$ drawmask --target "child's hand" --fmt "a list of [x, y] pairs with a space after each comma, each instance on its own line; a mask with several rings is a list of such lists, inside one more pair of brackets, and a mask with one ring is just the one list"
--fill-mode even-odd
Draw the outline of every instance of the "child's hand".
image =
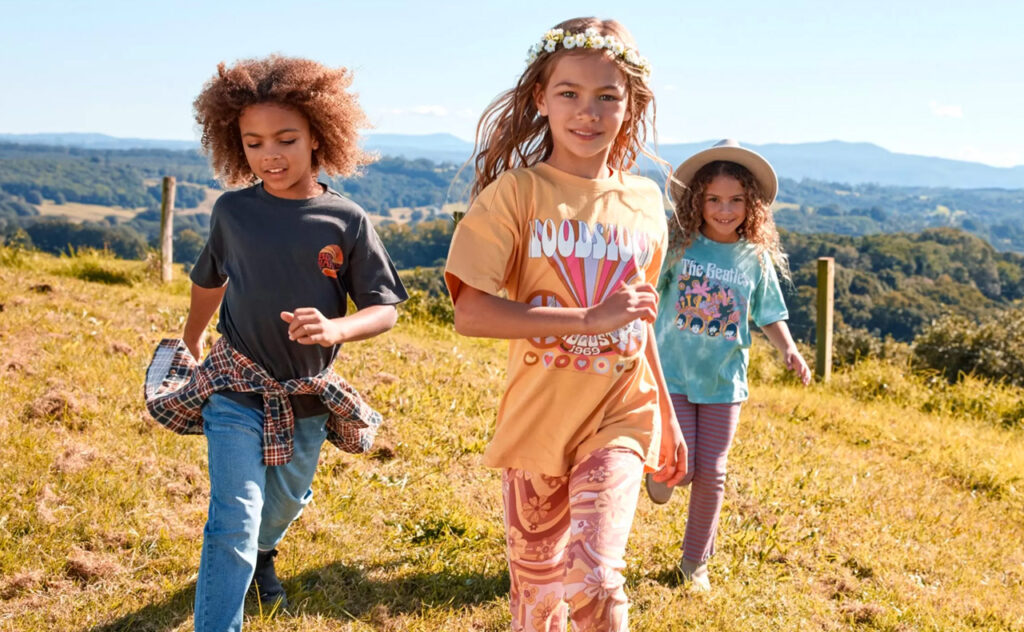
[[654, 286], [648, 283], [634, 285], [624, 285], [620, 287], [599, 304], [588, 308], [585, 320], [585, 325], [588, 332], [595, 333], [603, 333], [615, 330], [639, 318], [648, 323], [653, 323], [657, 314], [658, 295]]
[[802, 356], [796, 348], [796, 346], [786, 350], [785, 357], [785, 362], [788, 369], [796, 372], [804, 385], [808, 385], [811, 380], [811, 372], [807, 364]]
[[207, 335], [205, 329], [199, 335], [198, 339], [190, 340], [189, 337], [183, 337], [183, 341], [194, 359], [199, 363], [202, 359]]
[[289, 324], [288, 331], [289, 339], [305, 345], [312, 345], [316, 344], [326, 347], [330, 347], [343, 342], [344, 337], [341, 326], [336, 322], [325, 317], [318, 309], [310, 307], [297, 308], [294, 312], [281, 312], [280, 316], [283, 321]]
[[665, 484], [670, 487], [680, 484], [687, 472], [688, 462], [688, 450], [674, 412], [667, 420], [663, 420], [661, 436], [660, 455], [659, 461], [663, 466], [651, 476], [654, 480]]

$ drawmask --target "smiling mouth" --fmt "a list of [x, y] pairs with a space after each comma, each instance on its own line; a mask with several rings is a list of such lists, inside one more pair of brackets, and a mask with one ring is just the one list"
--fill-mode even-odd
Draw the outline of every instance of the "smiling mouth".
[[572, 134], [584, 139], [590, 140], [600, 136], [601, 133], [596, 131], [570, 130]]
[[278, 175], [283, 174], [287, 169], [283, 167], [277, 167], [279, 168], [265, 169], [264, 172], [265, 174], [274, 175]]

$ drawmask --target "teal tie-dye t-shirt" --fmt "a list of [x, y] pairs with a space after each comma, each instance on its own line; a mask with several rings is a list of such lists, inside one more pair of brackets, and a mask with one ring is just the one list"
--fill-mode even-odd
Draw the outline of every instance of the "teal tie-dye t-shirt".
[[754, 245], [742, 239], [734, 243], [718, 243], [698, 234], [679, 260], [665, 268], [659, 285], [660, 301], [655, 330], [661, 360], [669, 391], [684, 394], [693, 403], [724, 403], [745, 401], [748, 397], [747, 370], [751, 340], [749, 319], [759, 327], [789, 318], [775, 268], [768, 262], [762, 270]]

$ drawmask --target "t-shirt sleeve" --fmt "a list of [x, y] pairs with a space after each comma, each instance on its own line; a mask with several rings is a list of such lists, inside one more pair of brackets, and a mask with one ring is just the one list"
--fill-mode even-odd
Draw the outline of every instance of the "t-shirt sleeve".
[[222, 223], [220, 218], [222, 211], [218, 201], [211, 214], [209, 236], [190, 273], [190, 279], [197, 285], [204, 288], [218, 288], [224, 285], [228, 278], [225, 266], [226, 251]]
[[390, 305], [400, 303], [407, 299], [408, 295], [382, 242], [366, 215], [361, 214], [358, 233], [347, 255], [349, 264], [343, 274], [343, 280], [351, 298], [359, 310], [374, 305]]
[[788, 319], [788, 312], [775, 268], [770, 259], [764, 255], [763, 273], [752, 297], [752, 304], [751, 316], [755, 324], [759, 327], [776, 322]]
[[454, 232], [445, 268], [445, 281], [454, 304], [463, 283], [492, 295], [498, 294], [506, 285], [514, 269], [521, 242], [518, 217], [518, 198], [515, 178], [506, 172], [482, 191], [473, 202]]

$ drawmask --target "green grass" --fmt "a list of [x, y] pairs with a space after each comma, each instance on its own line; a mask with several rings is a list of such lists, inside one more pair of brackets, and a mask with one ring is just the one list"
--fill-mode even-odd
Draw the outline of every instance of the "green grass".
[[[752, 372], [756, 377], [732, 453], [717, 551], [710, 564], [714, 592], [709, 597], [690, 594], [672, 572], [685, 526], [685, 492], [662, 508], [642, 498], [626, 558], [633, 631], [701, 630], [1024, 630], [1024, 429], [1000, 420], [1022, 402], [1022, 391], [974, 380], [951, 388], [897, 366], [871, 360], [837, 373], [831, 384], [801, 388], [783, 373], [764, 346], [755, 346]], [[0, 589], [0, 630], [191, 630], [191, 604], [208, 499], [204, 440], [174, 435], [147, 419], [141, 400], [141, 377], [157, 340], [180, 332], [188, 301], [184, 275], [168, 287], [152, 284], [143, 264], [96, 258], [95, 265], [133, 278], [132, 285], [93, 282], [67, 273], [74, 259], [0, 250]], [[314, 487], [316, 498], [283, 542], [277, 565], [293, 605], [272, 617], [250, 603], [245, 629], [261, 632], [291, 630], [483, 631], [508, 629], [499, 473], [479, 465], [505, 379], [505, 344], [457, 337], [448, 327], [405, 314], [395, 330], [377, 339], [344, 347], [336, 366], [386, 417], [376, 452], [359, 458], [325, 446]]]

